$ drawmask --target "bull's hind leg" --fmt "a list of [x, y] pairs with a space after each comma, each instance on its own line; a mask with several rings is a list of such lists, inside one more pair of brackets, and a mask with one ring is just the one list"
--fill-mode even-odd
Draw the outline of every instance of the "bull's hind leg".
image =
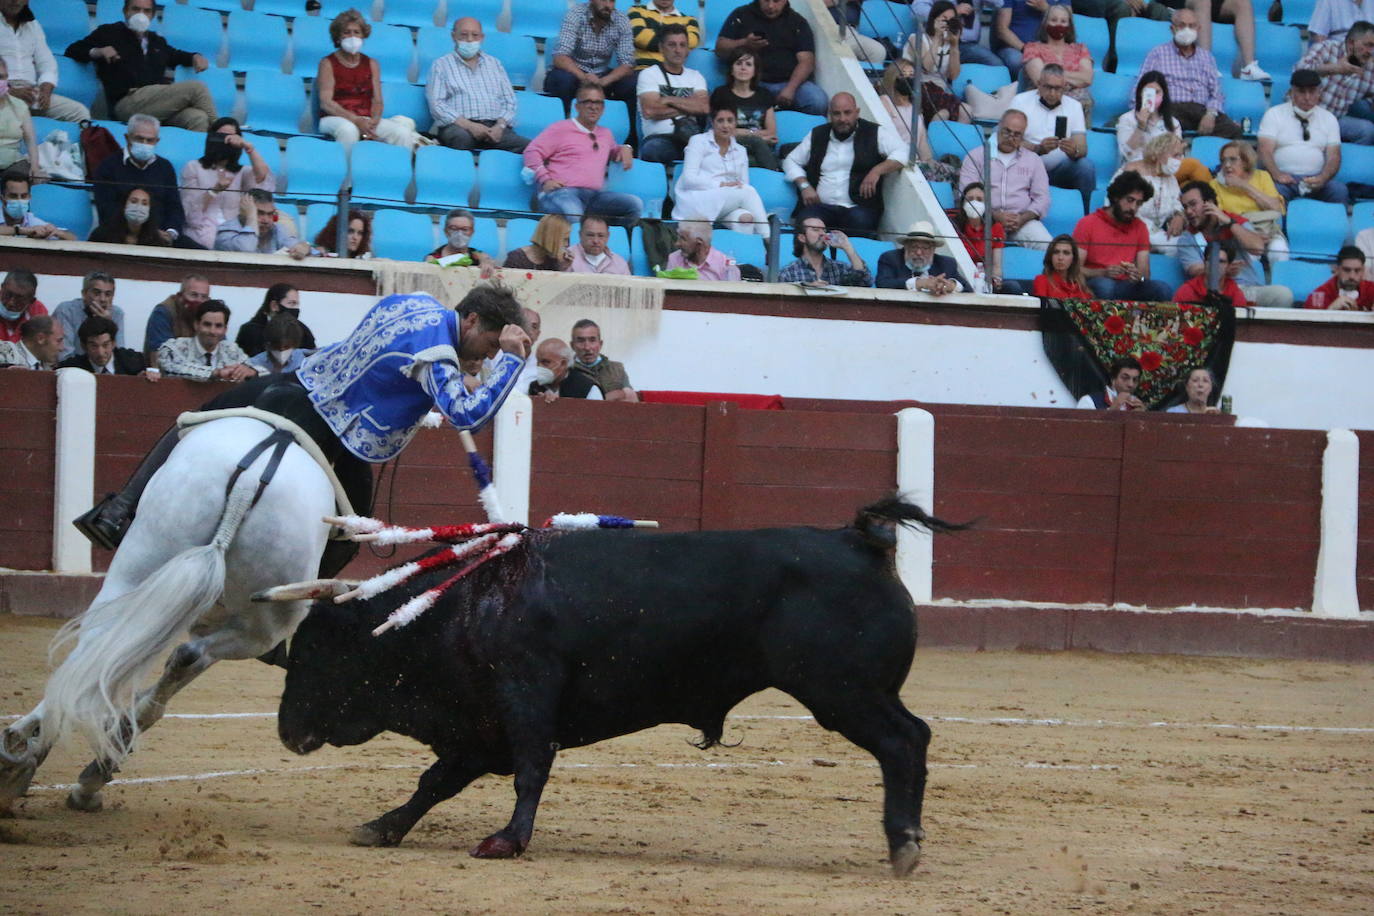
[[467, 761], [457, 761], [441, 758], [421, 776], [417, 791], [406, 803], [370, 822], [357, 827], [350, 838], [352, 844], [362, 846], [394, 846], [400, 843], [421, 817], [436, 805], [454, 796], [480, 775], [488, 771]]

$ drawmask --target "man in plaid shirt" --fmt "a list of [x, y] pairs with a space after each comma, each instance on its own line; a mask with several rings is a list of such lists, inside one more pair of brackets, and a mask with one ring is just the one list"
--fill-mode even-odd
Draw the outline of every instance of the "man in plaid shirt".
[[1202, 134], [1234, 139], [1241, 137], [1242, 128], [1224, 113], [1225, 101], [1215, 57], [1208, 50], [1198, 47], [1198, 18], [1192, 10], [1185, 8], [1172, 12], [1171, 41], [1151, 48], [1141, 66], [1141, 74], [1156, 70], [1162, 72], [1167, 80], [1173, 115], [1185, 130], [1195, 130]]
[[[631, 26], [627, 17], [615, 8], [615, 0], [589, 0], [571, 8], [565, 16], [553, 48], [553, 67], [546, 76], [544, 92], [570, 101], [581, 85], [599, 86], [610, 99], [629, 101], [635, 99], [636, 81], [634, 68], [635, 56]], [[612, 57], [616, 62], [615, 69], [611, 68]]]
[[1367, 145], [1374, 144], [1374, 122], [1353, 112], [1351, 107], [1358, 106], [1369, 111], [1369, 101], [1374, 95], [1374, 25], [1367, 21], [1358, 21], [1352, 25], [1343, 40], [1332, 40], [1316, 44], [1302, 57], [1296, 69], [1311, 69], [1324, 76], [1321, 105], [1337, 117], [1342, 141]]
[[530, 141], [512, 130], [516, 116], [516, 103], [512, 84], [500, 60], [482, 51], [483, 30], [479, 20], [463, 16], [455, 21], [452, 33], [455, 51], [438, 58], [432, 64], [426, 88], [426, 96], [438, 137], [446, 146], [456, 149], [498, 149], [520, 153]]
[[[825, 222], [817, 217], [806, 217], [797, 228], [793, 246], [798, 259], [782, 268], [779, 274], [779, 282], [805, 283], [822, 283], [834, 286], [871, 287], [873, 282], [870, 271], [845, 234], [838, 231], [828, 231]], [[824, 256], [825, 249], [834, 246], [846, 254], [851, 266], [847, 267]]]

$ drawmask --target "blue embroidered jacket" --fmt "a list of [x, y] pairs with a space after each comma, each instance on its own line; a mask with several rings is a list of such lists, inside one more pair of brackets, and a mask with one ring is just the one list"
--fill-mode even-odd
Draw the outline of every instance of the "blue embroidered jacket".
[[492, 419], [513, 387], [525, 362], [504, 350], [496, 357], [490, 378], [475, 392], [466, 391], [459, 365], [459, 319], [457, 313], [426, 294], [386, 296], [366, 314], [356, 329], [345, 340], [322, 348], [306, 359], [298, 374], [315, 408], [353, 455], [376, 464], [394, 457], [408, 444], [424, 415], [434, 406], [458, 429], [476, 430]]

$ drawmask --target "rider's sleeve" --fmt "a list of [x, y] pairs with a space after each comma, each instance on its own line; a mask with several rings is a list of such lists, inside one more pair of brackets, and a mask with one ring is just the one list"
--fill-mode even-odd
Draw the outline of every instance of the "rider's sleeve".
[[416, 376], [423, 388], [434, 400], [435, 407], [457, 428], [467, 430], [480, 429], [492, 419], [514, 386], [525, 362], [513, 354], [501, 351], [488, 379], [475, 391], [469, 392], [464, 384], [461, 370], [453, 361], [443, 360], [428, 363]]

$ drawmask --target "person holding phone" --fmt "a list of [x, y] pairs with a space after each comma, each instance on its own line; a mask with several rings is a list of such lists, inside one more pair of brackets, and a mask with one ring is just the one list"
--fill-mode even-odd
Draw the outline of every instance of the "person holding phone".
[[1082, 105], [1075, 99], [1067, 95], [1068, 83], [1063, 67], [1057, 64], [1046, 64], [1041, 70], [1038, 88], [1015, 95], [1009, 110], [1019, 110], [1027, 116], [1027, 127], [1021, 143], [1024, 148], [1040, 155], [1052, 186], [1078, 190], [1083, 197], [1085, 211], [1096, 182], [1096, 167], [1087, 157], [1086, 123]]
[[1136, 85], [1133, 109], [1120, 115], [1116, 127], [1118, 151], [1121, 162], [1126, 164], [1141, 158], [1148, 143], [1161, 134], [1170, 133], [1183, 140], [1182, 126], [1172, 111], [1167, 79], [1160, 71], [1149, 71], [1142, 74]]
[[940, 118], [968, 123], [972, 120], [971, 113], [953, 92], [952, 85], [961, 70], [960, 41], [960, 24], [955, 5], [951, 0], [939, 0], [931, 6], [923, 31], [912, 33], [903, 50], [901, 59], [915, 63], [919, 54], [923, 88], [921, 95], [922, 114], [928, 123]]
[[822, 114], [826, 112], [828, 98], [824, 90], [812, 79], [815, 69], [815, 43], [814, 34], [808, 21], [789, 6], [788, 0], [755, 0], [750, 4], [738, 7], [729, 14], [715, 43], [714, 52], [723, 64], [728, 62], [735, 51], [744, 48], [756, 54], [760, 69], [760, 84], [774, 94], [778, 108], [798, 110], [810, 114]]

